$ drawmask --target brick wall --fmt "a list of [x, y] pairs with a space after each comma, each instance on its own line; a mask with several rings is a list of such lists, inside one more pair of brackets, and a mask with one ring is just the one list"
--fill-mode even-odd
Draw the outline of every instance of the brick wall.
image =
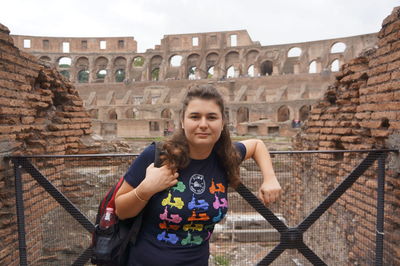
[[[0, 177], [0, 265], [19, 265], [14, 186], [14, 175], [11, 162], [3, 159], [5, 156], [27, 154], [67, 154], [93, 152], [92, 148], [88, 148], [80, 141], [91, 134], [90, 119], [83, 107], [83, 103], [76, 89], [69, 83], [56, 71], [39, 63], [35, 57], [21, 51], [15, 46], [7, 28], [0, 24]], [[48, 196], [28, 175], [23, 176], [26, 216], [26, 223], [32, 221], [55, 207], [54, 200], [52, 204]], [[31, 226], [28, 230], [28, 258], [35, 258], [42, 245], [40, 231]], [[63, 169], [62, 160], [53, 160], [46, 163], [44, 167], [48, 169], [50, 179], [56, 184], [61, 183], [59, 172]], [[46, 208], [38, 208], [38, 201]]]
[[[395, 7], [391, 15], [383, 21], [377, 46], [342, 66], [341, 70], [336, 77], [336, 82], [330, 86], [325, 94], [324, 99], [314, 105], [307, 122], [294, 141], [295, 148], [299, 150], [315, 149], [320, 150], [388, 148], [400, 149], [400, 7]], [[375, 218], [377, 180], [375, 171], [369, 170], [339, 200], [328, 213], [334, 218], [340, 231], [339, 235], [344, 238], [341, 245], [347, 254], [338, 254], [337, 262], [344, 258], [349, 264], [366, 265], [374, 260], [376, 217]], [[400, 265], [400, 173], [397, 156], [393, 152], [389, 157], [386, 173], [384, 256], [385, 265]], [[343, 156], [319, 155], [318, 163], [311, 166], [320, 174], [315, 176], [315, 181], [324, 183], [322, 190], [334, 187], [340, 182], [339, 177], [345, 177], [353, 167], [337, 167], [338, 163], [344, 164], [354, 158], [346, 152]], [[305, 193], [318, 189], [304, 183], [299, 179]], [[303, 166], [299, 160], [299, 169]]]

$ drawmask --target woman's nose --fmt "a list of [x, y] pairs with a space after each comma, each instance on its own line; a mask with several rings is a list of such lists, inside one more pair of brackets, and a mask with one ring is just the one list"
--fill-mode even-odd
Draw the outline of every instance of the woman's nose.
[[207, 123], [206, 117], [205, 119], [204, 117], [200, 119], [199, 126], [202, 127], [207, 127], [208, 124]]

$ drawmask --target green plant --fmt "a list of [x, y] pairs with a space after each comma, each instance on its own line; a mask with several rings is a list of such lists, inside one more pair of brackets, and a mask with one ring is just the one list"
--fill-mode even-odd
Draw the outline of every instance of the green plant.
[[223, 255], [217, 255], [214, 257], [214, 261], [215, 265], [222, 266], [226, 266], [230, 265], [230, 259], [227, 257]]

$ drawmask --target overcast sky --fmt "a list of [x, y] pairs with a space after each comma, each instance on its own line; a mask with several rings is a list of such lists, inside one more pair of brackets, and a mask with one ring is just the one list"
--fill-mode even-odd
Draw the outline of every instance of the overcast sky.
[[0, 22], [9, 28], [12, 34], [17, 35], [83, 37], [100, 37], [133, 36], [138, 43], [138, 51], [143, 52], [148, 48], [152, 48], [159, 43], [165, 34], [176, 34], [246, 29], [253, 41], [260, 41], [261, 45], [267, 45], [318, 40], [364, 34], [376, 32], [380, 30], [383, 19], [389, 15], [395, 6], [400, 6], [400, 0], [265, 0], [106, 0], [3, 0], [0, 5]]

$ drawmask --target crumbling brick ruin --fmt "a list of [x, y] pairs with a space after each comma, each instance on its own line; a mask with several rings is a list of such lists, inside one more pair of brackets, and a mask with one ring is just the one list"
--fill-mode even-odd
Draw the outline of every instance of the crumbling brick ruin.
[[[336, 76], [336, 80], [328, 89], [324, 95], [324, 99], [315, 104], [303, 129], [297, 136], [294, 143], [297, 150], [328, 150], [390, 148], [399, 150], [400, 146], [400, 7], [397, 7], [383, 22], [382, 28], [378, 35], [377, 47], [344, 64]], [[376, 226], [376, 217], [373, 211], [376, 206], [376, 196], [377, 180], [375, 171], [368, 171], [366, 175], [358, 180], [330, 212], [341, 228], [348, 251], [346, 260], [352, 265], [366, 265], [373, 260]], [[386, 171], [385, 200], [384, 265], [400, 265], [400, 176], [399, 157], [392, 153]], [[337, 185], [341, 177], [345, 176], [353, 169], [339, 168], [335, 165], [351, 162], [350, 153], [345, 153], [341, 156], [327, 155], [320, 155], [317, 165], [310, 166], [320, 175], [313, 175], [325, 185], [321, 189], [326, 190]], [[309, 195], [320, 189], [311, 185], [307, 186], [303, 180], [296, 180], [301, 184], [305, 195]], [[344, 212], [359, 219], [356, 223], [348, 223], [344, 220], [339, 218]], [[298, 171], [304, 170], [301, 164]]]
[[[8, 28], [0, 24], [0, 148], [1, 156], [0, 167], [0, 265], [18, 265], [18, 249], [14, 181], [14, 174], [11, 162], [3, 158], [8, 155], [31, 154], [66, 154], [96, 152], [85, 148], [84, 144], [80, 140], [92, 133], [91, 129], [90, 118], [84, 108], [83, 103], [76, 89], [58, 72], [43, 65], [32, 55], [21, 51], [13, 45], [13, 40], [10, 36]], [[36, 183], [24, 176], [24, 189], [28, 194], [29, 200], [25, 201], [25, 208], [32, 210], [27, 212], [26, 221], [28, 223], [54, 208], [56, 204], [50, 204], [49, 197]], [[48, 167], [56, 173], [64, 167], [60, 160], [51, 160]], [[34, 256], [38, 246], [28, 242], [29, 249], [28, 254]], [[48, 203], [46, 208], [35, 208], [37, 202]], [[52, 182], [60, 182], [60, 176], [52, 175]], [[41, 233], [33, 229], [28, 234], [32, 235]], [[33, 240], [41, 238], [33, 236]]]
[[192, 83], [213, 83], [223, 94], [227, 103], [229, 122], [233, 133], [256, 135], [293, 135], [291, 120], [305, 121], [312, 104], [321, 97], [341, 64], [353, 58], [363, 51], [374, 46], [376, 42], [376, 33], [372, 34], [301, 43], [265, 46], [253, 41], [245, 30], [236, 31], [167, 35], [161, 40], [161, 44], [140, 54], [136, 50], [136, 41], [132, 38], [67, 38], [20, 36], [12, 36], [20, 49], [33, 54], [42, 60], [56, 66], [58, 70], [75, 84], [93, 120], [93, 131], [103, 136], [135, 137], [168, 135], [179, 123], [178, 111], [185, 91]]

